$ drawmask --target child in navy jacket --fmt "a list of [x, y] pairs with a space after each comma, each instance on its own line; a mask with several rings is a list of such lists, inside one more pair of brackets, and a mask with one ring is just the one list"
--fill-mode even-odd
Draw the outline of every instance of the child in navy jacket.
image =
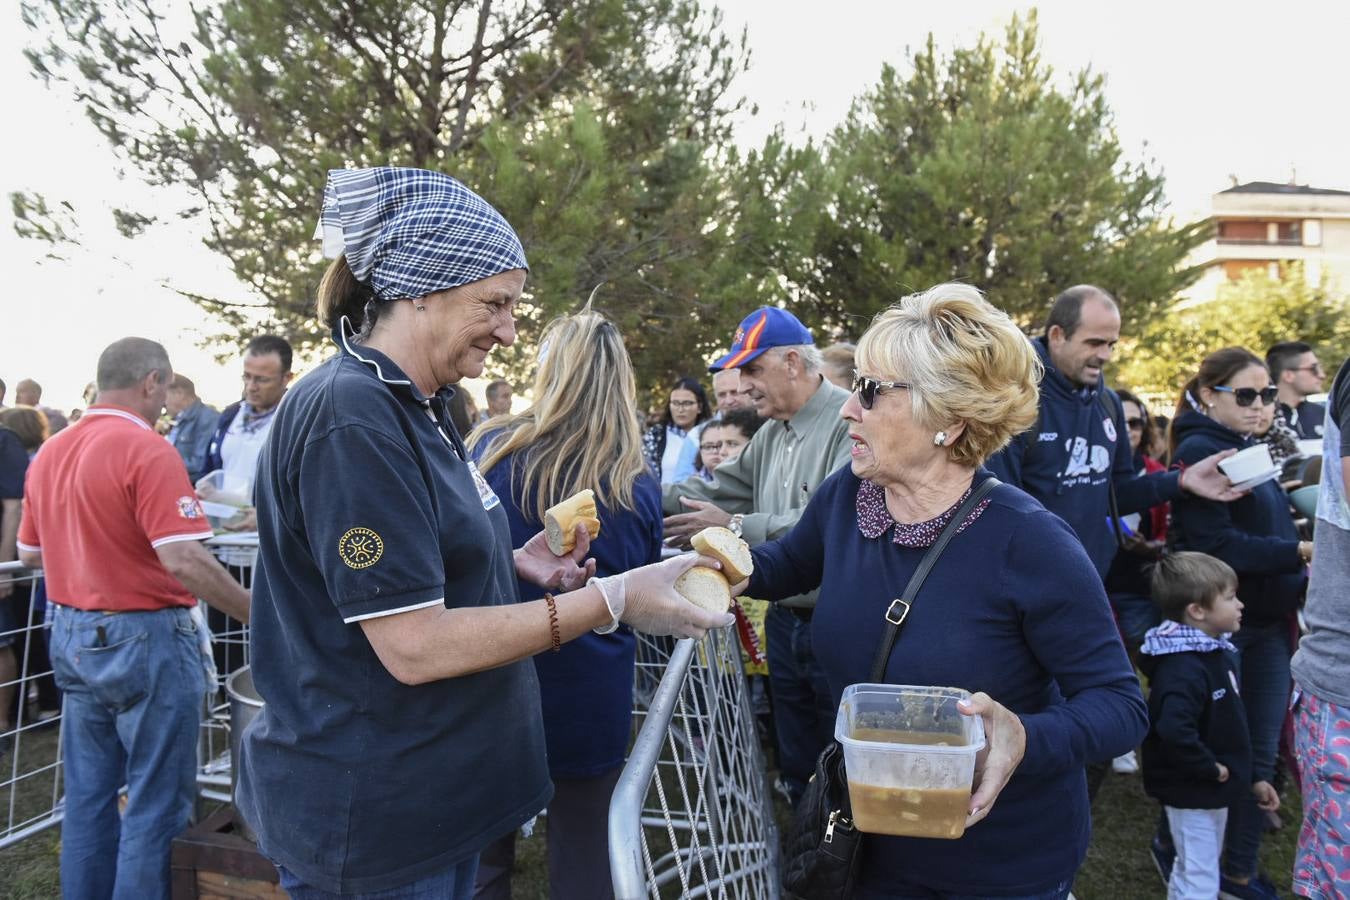
[[1262, 809], [1278, 809], [1278, 796], [1268, 781], [1252, 782], [1251, 746], [1233, 655], [1236, 649], [1227, 639], [1240, 628], [1242, 604], [1236, 596], [1238, 577], [1228, 564], [1199, 552], [1178, 552], [1160, 560], [1152, 577], [1152, 593], [1166, 621], [1148, 632], [1141, 650], [1141, 668], [1150, 680], [1150, 730], [1142, 748], [1145, 791], [1164, 805], [1176, 852], [1168, 886], [1168, 900], [1217, 897], [1219, 890], [1219, 860], [1229, 804], [1242, 792], [1251, 790]]

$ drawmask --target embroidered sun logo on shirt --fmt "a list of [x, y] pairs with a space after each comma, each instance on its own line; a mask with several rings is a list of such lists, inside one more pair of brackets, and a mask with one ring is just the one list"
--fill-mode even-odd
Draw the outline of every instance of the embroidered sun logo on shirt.
[[348, 530], [339, 540], [339, 554], [343, 562], [350, 568], [361, 569], [374, 565], [382, 556], [384, 547], [383, 542], [379, 535], [372, 530], [364, 527], [355, 527]]

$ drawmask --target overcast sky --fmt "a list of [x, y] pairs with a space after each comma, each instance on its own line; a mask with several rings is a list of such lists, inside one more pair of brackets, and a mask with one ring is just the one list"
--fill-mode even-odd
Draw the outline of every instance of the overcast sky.
[[[1106, 92], [1124, 148], [1134, 158], [1155, 158], [1166, 173], [1169, 197], [1179, 218], [1199, 216], [1230, 179], [1289, 181], [1350, 190], [1350, 137], [1345, 60], [1350, 43], [1350, 2], [1212, 3], [1142, 0], [1127, 4], [1078, 2], [1039, 3], [1043, 56], [1062, 77], [1088, 66], [1107, 76]], [[44, 403], [74, 407], [102, 346], [128, 333], [164, 341], [177, 368], [196, 380], [203, 397], [220, 406], [238, 395], [238, 364], [219, 366], [195, 343], [214, 330], [201, 311], [163, 285], [245, 300], [226, 268], [188, 233], [164, 228], [136, 242], [117, 239], [109, 210], [141, 195], [135, 175], [123, 175], [101, 139], [63, 92], [46, 90], [29, 76], [21, 51], [27, 36], [12, 0], [8, 20], [0, 24], [0, 77], [6, 87], [3, 112], [8, 133], [0, 143], [0, 191], [33, 190], [77, 204], [83, 247], [64, 250], [62, 262], [43, 258], [46, 248], [14, 237], [8, 202], [0, 226], [0, 251], [10, 271], [0, 334], [0, 375], [11, 388], [22, 377], [34, 377], [47, 388]], [[760, 111], [738, 123], [738, 141], [754, 145], [779, 121], [794, 135], [820, 137], [842, 118], [853, 98], [876, 80], [884, 61], [904, 68], [908, 48], [920, 46], [931, 30], [941, 48], [971, 43], [981, 31], [999, 34], [1010, 17], [1028, 5], [1002, 2], [914, 3], [907, 0], [722, 0], [729, 29], [748, 28], [753, 65], [736, 86]]]

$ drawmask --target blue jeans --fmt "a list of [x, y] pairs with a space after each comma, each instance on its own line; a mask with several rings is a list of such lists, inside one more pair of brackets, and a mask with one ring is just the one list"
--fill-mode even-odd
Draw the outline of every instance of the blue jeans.
[[836, 710], [827, 680], [813, 653], [811, 639], [811, 624], [778, 604], [772, 604], [766, 613], [766, 631], [771, 697], [777, 743], [780, 773], [794, 805], [800, 798], [813, 774], [818, 756], [832, 738]]
[[[951, 893], [909, 884], [889, 886], [883, 889], [871, 888], [864, 886], [858, 888], [855, 892], [856, 900], [991, 900], [983, 895]], [[1072, 884], [1070, 880], [1062, 883], [1049, 891], [1033, 894], [1009, 896], [999, 896], [994, 900], [1064, 900], [1069, 894]]]
[[[1291, 691], [1290, 659], [1291, 655], [1288, 625], [1282, 622], [1275, 625], [1244, 627], [1231, 638], [1239, 651], [1240, 693], [1245, 706], [1252, 748], [1253, 780], [1270, 781], [1273, 777], [1281, 731]], [[1224, 849], [1223, 873], [1231, 877], [1252, 877], [1258, 872], [1258, 855], [1264, 827], [1264, 814], [1257, 806], [1254, 795], [1248, 792], [1230, 806]]]
[[[62, 738], [65, 774], [65, 810], [61, 836], [60, 872], [64, 896], [84, 900], [111, 898], [150, 900], [170, 897], [170, 841], [188, 826], [194, 804], [197, 741], [207, 686], [196, 626], [187, 608], [107, 614], [54, 605], [51, 652], [56, 681], [65, 694]], [[118, 815], [118, 791], [125, 783], [129, 789], [125, 815]]]
[[278, 864], [277, 868], [280, 878], [280, 886], [292, 900], [371, 900], [471, 900], [479, 859], [476, 855], [457, 864], [449, 870], [397, 887], [379, 891], [350, 894], [339, 894], [312, 887], [299, 880], [295, 874]]

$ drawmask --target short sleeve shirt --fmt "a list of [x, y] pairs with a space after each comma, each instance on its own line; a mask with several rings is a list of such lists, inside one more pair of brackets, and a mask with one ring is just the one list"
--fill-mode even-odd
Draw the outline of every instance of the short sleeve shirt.
[[279, 408], [269, 441], [260, 456], [256, 492], [260, 539], [253, 591], [251, 649], [254, 683], [267, 705], [245, 736], [238, 803], [257, 831], [262, 849], [308, 884], [333, 892], [375, 892], [437, 873], [476, 853], [541, 810], [550, 798], [537, 679], [529, 659], [467, 676], [408, 687], [385, 669], [364, 634], [361, 621], [431, 607], [481, 607], [518, 602], [509, 526], [498, 499], [472, 465], [448, 417], [449, 390], [425, 398], [387, 356], [336, 335], [343, 350], [297, 382]]
[[162, 565], [154, 548], [178, 541], [208, 539], [213, 535], [190, 483], [181, 456], [131, 409], [107, 405], [91, 406], [80, 421], [45, 442], [28, 469], [23, 513], [18, 540], [20, 549], [42, 552], [48, 597], [56, 603], [87, 610], [131, 611], [195, 605], [195, 598]]

